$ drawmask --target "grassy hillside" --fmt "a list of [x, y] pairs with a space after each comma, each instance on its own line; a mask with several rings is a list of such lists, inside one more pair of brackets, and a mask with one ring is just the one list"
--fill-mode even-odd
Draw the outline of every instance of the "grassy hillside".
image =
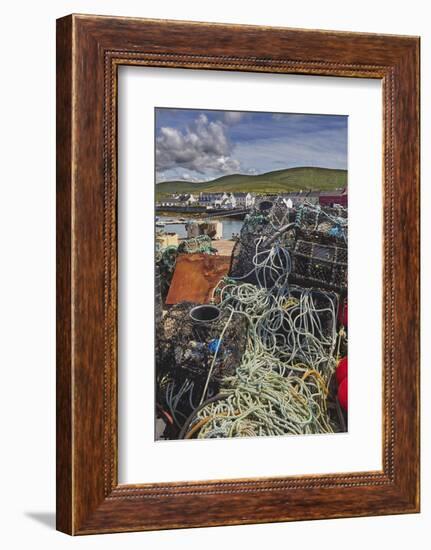
[[159, 198], [166, 194], [181, 193], [220, 192], [245, 192], [266, 193], [295, 192], [301, 190], [329, 190], [347, 186], [347, 170], [331, 169], [312, 167], [299, 167], [265, 173], [258, 175], [247, 175], [235, 174], [221, 177], [211, 181], [199, 183], [195, 183], [184, 181], [173, 181], [163, 182], [156, 185], [156, 194]]

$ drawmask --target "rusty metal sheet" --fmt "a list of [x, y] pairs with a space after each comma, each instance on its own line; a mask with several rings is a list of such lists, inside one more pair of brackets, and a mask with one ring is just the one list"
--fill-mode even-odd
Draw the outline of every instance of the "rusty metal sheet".
[[183, 254], [178, 256], [171, 284], [166, 300], [166, 304], [171, 305], [184, 301], [188, 301], [200, 304], [209, 303], [213, 290], [222, 277], [228, 274], [230, 263], [230, 257], [204, 254]]

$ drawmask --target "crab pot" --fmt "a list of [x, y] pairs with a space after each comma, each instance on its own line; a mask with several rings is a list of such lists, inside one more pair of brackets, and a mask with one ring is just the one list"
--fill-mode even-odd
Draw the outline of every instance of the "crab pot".
[[194, 387], [181, 396], [175, 407], [186, 418], [193, 410], [191, 404], [197, 405], [201, 399], [211, 364], [215, 361], [207, 392], [208, 397], [219, 392], [221, 383], [225, 377], [232, 376], [239, 365], [246, 346], [247, 332], [247, 322], [243, 315], [230, 315], [230, 311], [220, 309], [216, 306], [182, 302], [171, 307], [157, 325], [156, 336], [156, 400], [162, 409], [169, 410], [167, 399], [170, 387], [174, 396], [179, 394], [181, 388], [192, 382]]
[[[270, 254], [272, 245], [266, 245], [281, 228], [291, 221], [292, 214], [289, 212], [285, 204], [276, 203], [275, 206], [272, 201], [262, 201], [260, 205], [266, 202], [269, 209], [264, 215], [260, 210], [254, 210], [248, 217], [244, 223], [238, 240], [233, 249], [229, 276], [235, 278], [240, 278], [242, 282], [250, 283], [255, 285], [260, 286], [259, 279], [256, 272], [254, 260], [257, 253], [262, 260], [265, 253]], [[276, 244], [290, 250], [293, 239], [294, 231], [290, 230], [282, 233], [276, 238]], [[271, 277], [266, 277], [267, 282], [266, 287], [269, 288], [272, 286]], [[288, 265], [283, 266], [279, 266], [281, 271], [278, 275], [282, 275], [283, 268], [287, 273]], [[262, 281], [263, 273], [260, 279]]]
[[268, 200], [264, 200], [259, 203], [259, 208], [260, 212], [264, 213], [268, 212], [272, 209], [273, 205], [273, 202]]
[[199, 325], [206, 325], [214, 322], [218, 320], [221, 314], [220, 310], [217, 306], [211, 305], [200, 305], [191, 309], [189, 315], [193, 322]]
[[[215, 352], [218, 356], [214, 370], [214, 379], [220, 379], [224, 376], [233, 374], [240, 361], [245, 349], [247, 334], [247, 328], [244, 316], [234, 314], [230, 320], [230, 311], [224, 311], [213, 305], [203, 305], [187, 302], [182, 302], [169, 309], [162, 321], [158, 324], [156, 337], [157, 347], [156, 367], [158, 372], [167, 373], [174, 378], [188, 377], [196, 380], [201, 379], [205, 380]], [[226, 326], [223, 337], [220, 337]]]
[[317, 287], [330, 290], [334, 290], [339, 293], [345, 293], [347, 286], [348, 267], [347, 256], [347, 248], [346, 243], [334, 238], [331, 243], [328, 237], [324, 237], [316, 238], [316, 233], [308, 232], [297, 232], [298, 237], [291, 252], [292, 262], [292, 272], [291, 281], [305, 287]]

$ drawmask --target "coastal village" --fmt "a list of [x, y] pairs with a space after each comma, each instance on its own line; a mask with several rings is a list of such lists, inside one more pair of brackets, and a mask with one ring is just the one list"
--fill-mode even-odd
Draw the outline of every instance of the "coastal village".
[[[165, 209], [170, 210], [180, 211], [188, 208], [192, 208], [191, 212], [204, 212], [216, 209], [251, 209], [256, 203], [265, 198], [268, 194], [260, 194], [249, 192], [218, 192], [214, 193], [204, 192], [198, 193], [169, 194], [159, 198], [156, 202], [156, 211], [161, 211]], [[336, 204], [347, 207], [347, 188], [340, 188], [328, 191], [299, 191], [295, 193], [289, 192], [276, 194], [280, 198], [286, 200], [290, 207], [306, 203], [324, 206], [330, 206]]]

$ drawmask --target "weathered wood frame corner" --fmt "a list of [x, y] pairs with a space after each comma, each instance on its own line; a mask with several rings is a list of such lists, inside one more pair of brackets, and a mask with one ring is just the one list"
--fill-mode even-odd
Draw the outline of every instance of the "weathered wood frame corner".
[[[57, 21], [57, 529], [70, 534], [79, 534], [280, 521], [418, 512], [419, 508], [419, 38], [413, 37], [299, 30], [293, 29], [72, 15]], [[225, 70], [381, 79], [383, 84], [384, 169], [383, 180], [384, 205], [383, 326], [383, 471], [289, 477], [119, 486], [117, 476], [117, 298], [116, 201], [117, 195], [116, 136], [117, 69], [119, 65]]]

